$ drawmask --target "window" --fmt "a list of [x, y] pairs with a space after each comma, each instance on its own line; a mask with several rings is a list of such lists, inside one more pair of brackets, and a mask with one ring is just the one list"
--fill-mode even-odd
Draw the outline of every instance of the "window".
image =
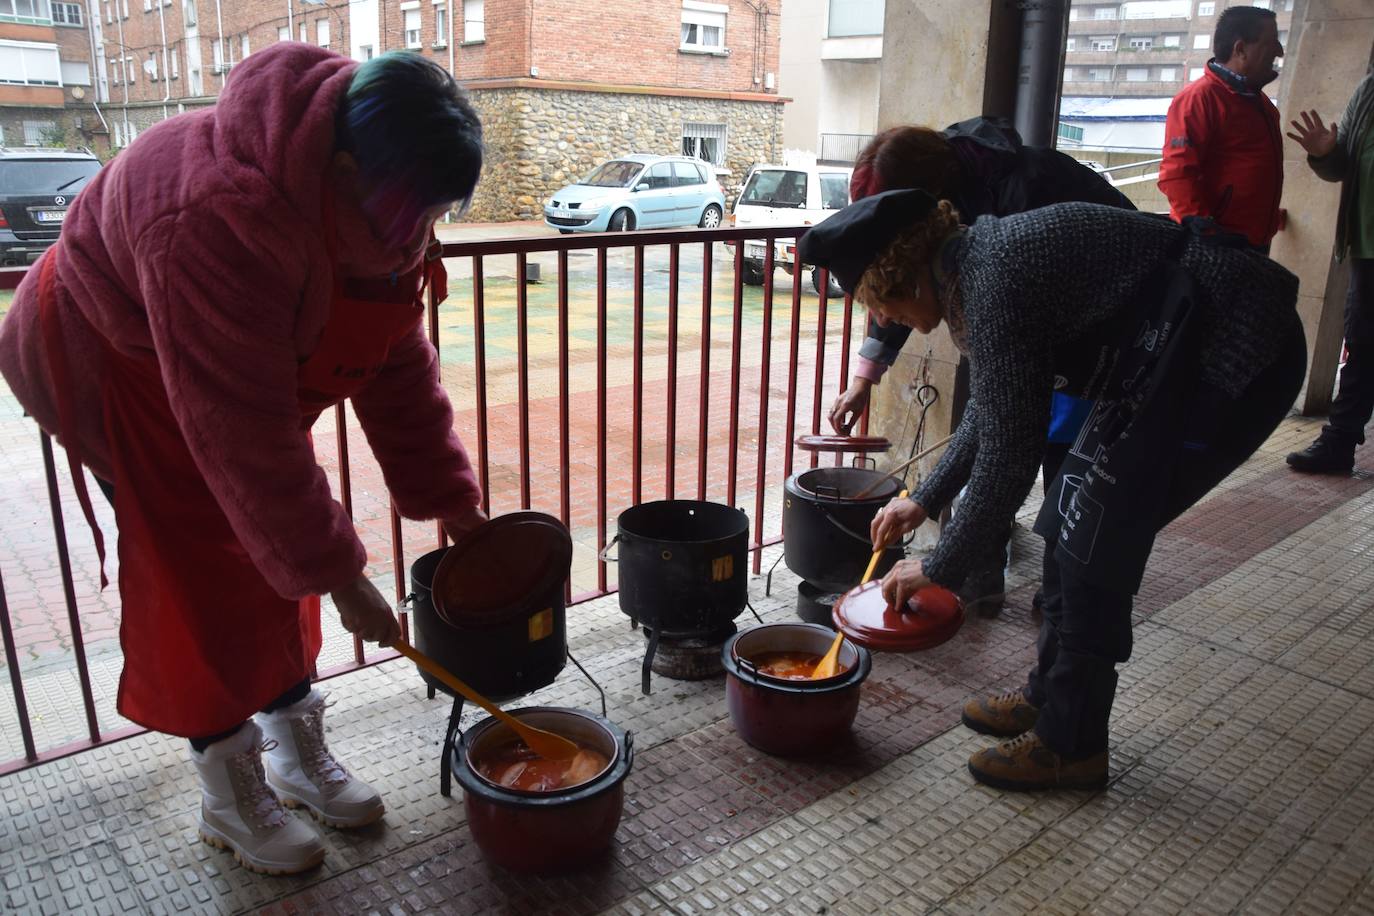
[[32, 85], [57, 86], [61, 84], [61, 71], [57, 45], [49, 43], [24, 42], [5, 40], [0, 42], [0, 83], [16, 85]]
[[407, 9], [403, 11], [405, 46], [412, 49], [421, 48], [421, 17], [419, 8]]
[[290, 41], [290, 31], [288, 26], [280, 26], [277, 30], [277, 41]]
[[1212, 36], [1204, 33], [1200, 33], [1193, 36], [1193, 49], [1206, 49], [1210, 48]]
[[719, 166], [724, 164], [727, 127], [724, 123], [711, 123], [685, 122], [682, 129], [682, 154]]
[[1066, 46], [1067, 51], [1076, 51], [1076, 38], [1071, 37], [1067, 39]]
[[143, 8], [145, 12], [150, 12], [152, 9], [152, 0], [143, 0]]
[[105, 23], [109, 24], [113, 22], [113, 15], [110, 0], [104, 0]]
[[132, 56], [124, 56], [125, 76], [125, 82], [129, 84], [136, 84], [138, 68], [134, 65], [134, 60]]
[[302, 21], [299, 26], [298, 33], [300, 43], [306, 43], [308, 40], [308, 29], [306, 21]]
[[83, 26], [82, 9], [80, 3], [60, 2], [52, 2], [51, 7], [51, 14], [53, 23], [62, 25], [75, 26]]
[[1088, 70], [1088, 77], [1089, 81], [1107, 82], [1112, 80], [1112, 73], [1110, 68], [1093, 68]]
[[22, 123], [24, 141], [24, 145], [32, 147], [51, 145], [61, 145], [55, 142], [58, 128], [56, 122], [48, 120], [29, 120], [25, 119]]
[[841, 209], [849, 204], [849, 182], [847, 176], [843, 173], [825, 173], [819, 175], [822, 209], [831, 210]]
[[156, 82], [159, 78], [157, 56], [156, 52], [148, 51], [148, 59], [143, 63], [144, 70], [148, 73], [150, 81]]
[[1126, 73], [1126, 79], [1129, 81], [1148, 81], [1150, 72], [1148, 68], [1127, 68]]
[[446, 46], [448, 42], [448, 10], [445, 2], [434, 2], [435, 36], [434, 43], [436, 47]]
[[1170, 67], [1166, 67], [1160, 69], [1159, 80], [1162, 82], [1173, 82], [1177, 80], [1177, 72], [1176, 68]]
[[652, 166], [647, 172], [641, 183], [647, 183], [650, 190], [668, 189], [673, 186], [672, 164], [667, 162], [660, 162]]
[[244, 59], [251, 53], [250, 44], [250, 39], [249, 34], [246, 32], [241, 34], [241, 53], [240, 60]]
[[1204, 68], [1200, 67], [1189, 68], [1189, 82], [1194, 81], [1200, 78], [1204, 75]]
[[109, 61], [110, 73], [110, 81], [112, 85], [118, 85], [122, 82], [121, 75], [121, 69], [118, 61]]
[[359, 47], [359, 51], [364, 61], [373, 59], [374, 53], [374, 49], [372, 45], [363, 45]]
[[672, 163], [674, 175], [674, 187], [691, 187], [703, 184], [704, 180], [702, 173], [694, 163], [676, 161]]
[[186, 0], [183, 4], [183, 11], [184, 23], [187, 28], [194, 28], [198, 26], [198, 14], [195, 0]]
[[829, 0], [828, 37], [870, 36], [883, 34], [885, 0]]
[[46, 25], [52, 21], [49, 0], [0, 0], [0, 20], [15, 21], [25, 23]]
[[320, 47], [329, 48], [331, 39], [330, 32], [330, 21], [327, 19], [321, 19], [316, 21], [316, 42]]
[[481, 42], [485, 40], [484, 23], [484, 0], [463, 0], [463, 42]]
[[1147, 50], [1153, 48], [1153, 38], [1133, 38], [1129, 40], [1129, 47], [1133, 50]]
[[1097, 7], [1094, 12], [1094, 18], [1097, 20], [1111, 20], [1117, 18], [1115, 7]]
[[1197, 16], [1202, 17], [1209, 17], [1214, 15], [1215, 11], [1215, 2], [1199, 2], [1197, 8]]
[[725, 51], [725, 34], [728, 6], [691, 0], [683, 0], [681, 19], [680, 49], [688, 51], [721, 52]]
[[1075, 68], [1070, 67], [1064, 69], [1063, 80], [1065, 82], [1075, 82], [1077, 79]]
[[180, 48], [171, 50], [168, 60], [168, 65], [170, 69], [170, 79], [178, 79], [180, 74]]
[[84, 61], [73, 61], [63, 60], [59, 63], [63, 86], [76, 85], [87, 86], [92, 85], [90, 66]]
[[212, 44], [212, 69], [214, 73], [222, 73], [226, 70], [224, 53], [225, 47], [224, 43], [222, 39], [216, 39]]
[[1116, 51], [1116, 39], [1113, 37], [1106, 38], [1095, 38], [1091, 39], [1091, 46], [1093, 51]]
[[1179, 48], [1181, 43], [1181, 36], [1177, 35], [1166, 35], [1163, 39], [1163, 46], [1167, 48]]

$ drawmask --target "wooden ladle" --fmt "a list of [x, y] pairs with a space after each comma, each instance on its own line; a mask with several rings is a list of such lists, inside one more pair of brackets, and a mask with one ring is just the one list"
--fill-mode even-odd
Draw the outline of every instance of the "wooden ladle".
[[[823, 679], [832, 677], [837, 673], [838, 661], [838, 655], [844, 639], [843, 631], [837, 630], [836, 635], [829, 649], [812, 672], [811, 679]], [[886, 545], [875, 545], [875, 550], [860, 582], [860, 586], [865, 585], [871, 579], [882, 554], [886, 550]], [[897, 498], [901, 499], [908, 497], [908, 490], [903, 489]]]
[[452, 674], [432, 659], [419, 651], [402, 639], [398, 638], [391, 644], [399, 652], [450, 688], [510, 727], [529, 748], [541, 757], [557, 760], [570, 760], [578, 755], [580, 749], [577, 744], [562, 736], [527, 724], [505, 712]]

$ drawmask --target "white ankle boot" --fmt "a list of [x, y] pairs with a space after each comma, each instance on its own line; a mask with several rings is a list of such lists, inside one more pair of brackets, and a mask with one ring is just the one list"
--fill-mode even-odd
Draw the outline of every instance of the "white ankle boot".
[[335, 827], [360, 827], [374, 822], [384, 815], [385, 807], [378, 793], [366, 783], [354, 777], [331, 755], [325, 742], [323, 720], [326, 705], [324, 696], [313, 689], [308, 697], [276, 712], [258, 714], [257, 719], [267, 736], [275, 741], [275, 746], [267, 752], [267, 780], [288, 807], [304, 806], [324, 824]]
[[286, 812], [266, 782], [262, 762], [263, 734], [256, 724], [248, 722], [233, 736], [210, 745], [204, 752], [191, 751], [191, 757], [198, 771], [203, 792], [199, 833], [202, 839], [210, 845], [231, 850], [244, 867], [264, 874], [294, 874], [317, 866], [323, 861], [326, 851], [320, 839], [309, 826]]

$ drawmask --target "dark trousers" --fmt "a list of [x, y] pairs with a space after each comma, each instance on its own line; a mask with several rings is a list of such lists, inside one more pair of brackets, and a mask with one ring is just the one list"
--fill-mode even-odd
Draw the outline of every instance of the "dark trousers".
[[[1087, 757], [1107, 749], [1109, 719], [1117, 682], [1116, 665], [1129, 659], [1132, 649], [1132, 593], [1129, 589], [1113, 590], [1085, 581], [1076, 566], [1059, 564], [1053, 539], [1047, 542], [1043, 571], [1043, 618], [1037, 645], [1037, 664], [1028, 676], [1026, 698], [1041, 709], [1035, 731], [1050, 749], [1070, 759]], [[1254, 453], [1289, 411], [1302, 384], [1306, 364], [1305, 343], [1300, 335], [1295, 335], [1280, 358], [1258, 376], [1237, 400], [1205, 385], [1190, 400], [1176, 468], [1160, 515], [1160, 530], [1194, 504]]]
[[[308, 677], [265, 706], [262, 712], [272, 712], [290, 705], [303, 699], [310, 694], [311, 681]], [[229, 729], [217, 734], [189, 739], [193, 749], [202, 753], [209, 745], [233, 736], [245, 723], [240, 723]], [[96, 483], [110, 504], [114, 505], [114, 488], [111, 482], [95, 477]]]
[[1350, 278], [1346, 302], [1344, 327], [1348, 358], [1341, 375], [1337, 394], [1332, 404], [1328, 423], [1321, 436], [1334, 444], [1352, 448], [1365, 442], [1365, 428], [1374, 413], [1374, 259], [1351, 259]]

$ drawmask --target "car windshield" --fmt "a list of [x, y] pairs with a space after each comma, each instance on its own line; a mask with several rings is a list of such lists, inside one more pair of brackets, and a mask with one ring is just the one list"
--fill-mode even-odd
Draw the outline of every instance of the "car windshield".
[[22, 195], [68, 193], [74, 195], [100, 170], [99, 161], [82, 159], [44, 160], [25, 159], [0, 162], [0, 195]]
[[631, 161], [614, 160], [602, 164], [589, 175], [578, 183], [582, 185], [597, 187], [628, 187], [643, 168], [643, 164]]
[[755, 172], [751, 175], [738, 201], [743, 204], [766, 206], [801, 208], [805, 206], [807, 178], [806, 172], [780, 169], [763, 169]]

